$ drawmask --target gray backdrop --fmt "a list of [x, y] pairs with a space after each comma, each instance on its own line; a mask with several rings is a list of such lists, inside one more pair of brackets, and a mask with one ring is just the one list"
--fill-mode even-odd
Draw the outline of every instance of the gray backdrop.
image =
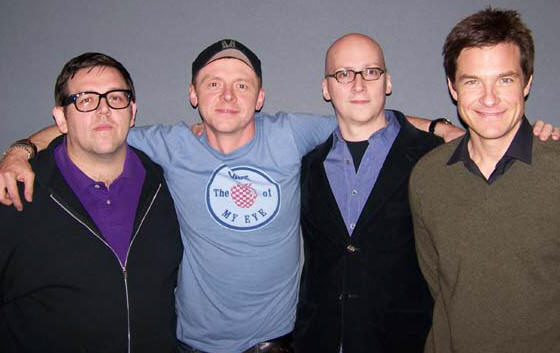
[[0, 114], [2, 121], [0, 132], [0, 148], [4, 149], [14, 140], [52, 123], [53, 88], [56, 77], [66, 60], [85, 51], [102, 51], [121, 61], [131, 73], [136, 85], [139, 111], [137, 123], [142, 125], [159, 122], [198, 121], [198, 115], [188, 102], [187, 89], [192, 61], [203, 48], [215, 41], [227, 37], [238, 39], [255, 51], [263, 62], [263, 82], [267, 96], [263, 110], [269, 112], [284, 111], [330, 113], [332, 108], [322, 100], [320, 85], [323, 74], [324, 52], [333, 40], [347, 32], [361, 32], [376, 38], [384, 48], [393, 83], [393, 93], [387, 105], [411, 114], [429, 117], [448, 117], [457, 123], [456, 110], [448, 95], [442, 67], [441, 48], [445, 36], [457, 21], [488, 5], [517, 9], [534, 33], [537, 54], [533, 88], [526, 110], [530, 119], [542, 118], [560, 126], [560, 117], [554, 102], [559, 99], [555, 83], [560, 75], [558, 61], [560, 55], [559, 28], [560, 0], [470, 0], [386, 0], [306, 1], [210, 0], [203, 1], [173, 0], [147, 1], [85, 0], [1, 0], [0, 16]]

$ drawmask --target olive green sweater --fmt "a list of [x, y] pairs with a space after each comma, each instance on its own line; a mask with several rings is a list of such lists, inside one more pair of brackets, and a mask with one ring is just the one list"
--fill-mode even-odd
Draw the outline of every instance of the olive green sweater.
[[447, 165], [448, 160], [457, 147], [459, 141], [444, 145], [427, 154], [416, 166], [410, 180], [410, 200], [414, 221], [415, 236], [419, 263], [435, 301], [433, 323], [424, 352], [495, 353], [560, 352], [560, 142], [543, 142], [533, 139], [532, 161], [530, 165], [517, 160], [505, 173], [490, 185], [482, 178], [468, 171], [462, 162]]

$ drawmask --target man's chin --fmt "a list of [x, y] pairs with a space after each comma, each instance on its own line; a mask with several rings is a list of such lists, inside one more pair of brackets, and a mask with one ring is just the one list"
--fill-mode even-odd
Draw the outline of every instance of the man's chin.
[[113, 144], [100, 144], [100, 145], [93, 146], [92, 151], [95, 155], [103, 157], [103, 156], [108, 157], [114, 156], [116, 154], [122, 151], [126, 148], [126, 145], [124, 144], [117, 145]]

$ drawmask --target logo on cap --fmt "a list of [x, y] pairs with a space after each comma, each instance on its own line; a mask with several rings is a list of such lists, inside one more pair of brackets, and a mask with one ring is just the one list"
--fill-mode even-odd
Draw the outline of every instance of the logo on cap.
[[238, 231], [250, 231], [263, 227], [274, 219], [278, 213], [280, 206], [280, 185], [264, 172], [255, 168], [246, 166], [230, 167], [221, 164], [213, 173], [207, 185], [206, 196], [207, 209], [215, 221], [226, 228]]
[[227, 40], [224, 40], [221, 42], [222, 48], [223, 49], [233, 48], [236, 49], [236, 42], [235, 40], [231, 40], [230, 39], [229, 44]]

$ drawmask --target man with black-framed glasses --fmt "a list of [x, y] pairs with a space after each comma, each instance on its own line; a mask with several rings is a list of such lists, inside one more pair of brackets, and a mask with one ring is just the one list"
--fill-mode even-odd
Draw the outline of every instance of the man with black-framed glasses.
[[0, 305], [0, 349], [2, 353], [25, 352], [105, 352], [110, 353], [135, 352], [176, 352], [174, 296], [178, 268], [182, 254], [179, 228], [173, 203], [160, 168], [139, 151], [126, 145], [126, 137], [135, 120], [136, 106], [133, 82], [124, 66], [112, 58], [100, 53], [86, 53], [69, 60], [58, 77], [55, 87], [55, 105], [53, 115], [62, 136], [53, 141], [31, 164], [35, 173], [34, 200], [21, 213], [6, 207], [0, 208]]
[[324, 98], [332, 103], [338, 122], [338, 127], [328, 140], [314, 149], [302, 161], [302, 191], [301, 216], [306, 259], [302, 275], [295, 333], [296, 352], [353, 353], [421, 353], [431, 322], [432, 299], [418, 265], [415, 252], [411, 214], [408, 204], [408, 179], [412, 168], [422, 155], [443, 142], [440, 138], [414, 128], [401, 112], [385, 109], [385, 99], [392, 91], [392, 84], [381, 48], [373, 39], [361, 34], [348, 34], [335, 41], [326, 53], [325, 76], [322, 85]]
[[114, 89], [101, 94], [97, 92], [88, 91], [70, 95], [65, 98], [62, 103], [62, 106], [66, 106], [73, 103], [77, 111], [84, 112], [84, 113], [94, 111], [98, 108], [102, 98], [104, 97], [109, 107], [113, 109], [124, 109], [129, 106], [133, 98], [131, 90], [125, 89]]

